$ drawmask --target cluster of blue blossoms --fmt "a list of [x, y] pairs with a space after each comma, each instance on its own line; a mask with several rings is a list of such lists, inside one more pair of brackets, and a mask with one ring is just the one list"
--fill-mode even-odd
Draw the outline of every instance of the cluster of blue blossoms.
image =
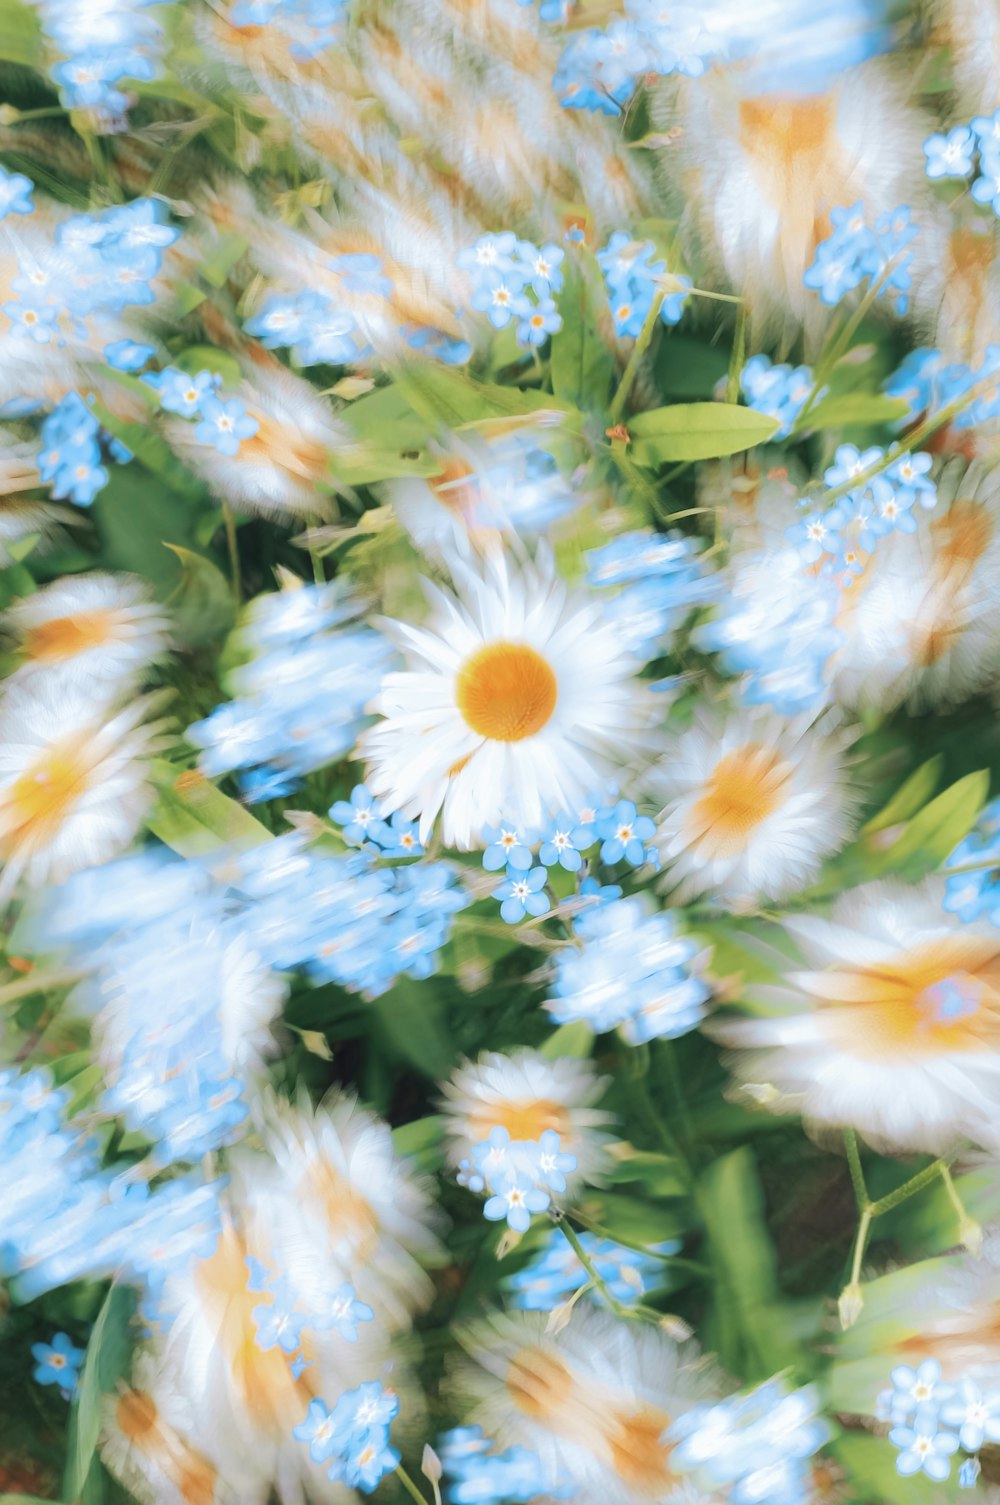
[[[944, 866], [946, 877], [944, 909], [957, 915], [963, 923], [969, 923], [985, 915], [993, 925], [1000, 925], [1000, 799], [992, 802], [981, 812], [974, 829], [950, 854]], [[973, 870], [963, 872], [948, 872], [965, 867]]]
[[545, 1130], [538, 1140], [511, 1140], [508, 1130], [496, 1125], [487, 1137], [474, 1146], [471, 1157], [460, 1162], [458, 1182], [473, 1192], [488, 1192], [483, 1214], [489, 1221], [505, 1221], [510, 1229], [518, 1233], [527, 1232], [532, 1215], [547, 1211], [551, 1204], [551, 1192], [564, 1193], [567, 1188], [566, 1175], [576, 1169], [576, 1157], [561, 1150], [560, 1136], [553, 1130]]
[[[102, 463], [99, 422], [76, 391], [70, 391], [57, 405], [42, 424], [38, 466], [41, 479], [51, 485], [54, 500], [68, 499], [77, 505], [89, 506], [108, 481], [108, 472]], [[131, 458], [130, 452], [116, 440], [108, 439], [108, 448], [113, 457], [122, 463]]]
[[[354, 363], [371, 349], [358, 328], [357, 320], [347, 307], [338, 304], [325, 292], [307, 290], [296, 294], [280, 293], [269, 295], [257, 314], [245, 322], [245, 329], [269, 349], [290, 348], [294, 362], [303, 368], [318, 364], [343, 365]], [[342, 254], [330, 259], [327, 266], [338, 274], [346, 292], [384, 298], [392, 293], [392, 282], [385, 276], [380, 259], [368, 253]]]
[[540, 1496], [557, 1499], [569, 1498], [576, 1491], [568, 1481], [561, 1480], [554, 1483], [547, 1476], [537, 1454], [516, 1446], [497, 1453], [494, 1443], [485, 1437], [478, 1425], [453, 1429], [442, 1436], [439, 1448], [440, 1461], [446, 1481], [445, 1498], [449, 1505], [524, 1505]]
[[252, 1256], [247, 1256], [247, 1291], [266, 1294], [269, 1299], [252, 1308], [251, 1318], [255, 1328], [255, 1344], [263, 1353], [278, 1349], [290, 1358], [290, 1369], [296, 1380], [310, 1363], [300, 1351], [303, 1332], [309, 1329], [320, 1332], [335, 1331], [342, 1341], [357, 1343], [359, 1324], [374, 1320], [374, 1311], [368, 1304], [358, 1300], [354, 1287], [348, 1282], [340, 1283], [317, 1299], [312, 1310], [304, 1312], [299, 1309], [288, 1281], [282, 1278], [275, 1280], [265, 1266]]
[[615, 331], [620, 336], [634, 338], [639, 335], [658, 293], [663, 293], [659, 316], [664, 325], [674, 325], [680, 320], [692, 286], [690, 277], [668, 273], [664, 260], [654, 260], [656, 250], [652, 242], [637, 242], [624, 232], [616, 232], [596, 258], [603, 272], [611, 303]]
[[[553, 1228], [541, 1253], [506, 1282], [513, 1307], [524, 1310], [551, 1311], [591, 1283], [591, 1278], [574, 1250], [558, 1230]], [[680, 1251], [681, 1241], [671, 1240], [658, 1243], [648, 1252], [627, 1248], [609, 1239], [583, 1231], [578, 1237], [583, 1249], [612, 1298], [624, 1305], [634, 1305], [649, 1290], [655, 1290], [664, 1272], [664, 1258]], [[593, 1286], [589, 1293], [590, 1299], [600, 1306], [605, 1300], [601, 1290]]]
[[860, 202], [848, 208], [836, 208], [831, 211], [832, 235], [817, 246], [815, 262], [804, 273], [804, 285], [818, 292], [823, 303], [832, 307], [868, 278], [878, 289], [877, 297], [891, 291], [896, 294], [896, 310], [900, 315], [906, 312], [911, 281], [912, 252], [906, 249], [920, 231], [911, 223], [909, 207], [901, 206], [880, 216], [871, 228], [865, 222], [864, 205]]
[[968, 1455], [959, 1466], [959, 1485], [973, 1488], [982, 1469], [977, 1455], [984, 1445], [1000, 1443], [1000, 1387], [982, 1388], [967, 1376], [955, 1384], [942, 1383], [938, 1360], [926, 1359], [915, 1368], [900, 1364], [891, 1373], [891, 1387], [880, 1393], [876, 1406], [876, 1417], [892, 1424], [888, 1440], [899, 1450], [895, 1468], [903, 1477], [922, 1473], [939, 1483], [950, 1476], [952, 1457], [961, 1449]]
[[554, 995], [545, 1005], [558, 1023], [584, 1020], [597, 1034], [618, 1028], [628, 1044], [637, 1045], [658, 1037], [675, 1038], [695, 1028], [703, 1017], [709, 994], [708, 986], [692, 967], [698, 953], [694, 940], [678, 935], [671, 912], [651, 912], [641, 896], [634, 896], [599, 905], [576, 916], [572, 928], [583, 945], [560, 950], [555, 957]]
[[830, 1427], [817, 1415], [818, 1397], [813, 1386], [788, 1393], [781, 1379], [774, 1379], [746, 1394], [733, 1396], [713, 1405], [699, 1405], [677, 1419], [665, 1434], [675, 1445], [671, 1455], [671, 1467], [692, 1477], [698, 1487], [709, 1493], [717, 1491], [734, 1505], [805, 1505], [813, 1498], [809, 1460], [830, 1437]]
[[742, 393], [749, 407], [778, 420], [779, 426], [774, 435], [774, 439], [787, 438], [791, 433], [808, 399], [814, 384], [813, 370], [805, 364], [794, 368], [787, 364], [774, 364], [767, 355], [759, 354], [752, 357], [743, 367], [740, 380]]
[[[557, 867], [574, 874], [583, 870], [584, 854], [600, 842], [600, 860], [608, 866], [624, 861], [634, 868], [646, 863], [659, 866], [657, 851], [647, 845], [657, 830], [651, 817], [639, 815], [633, 802], [622, 799], [576, 815], [564, 811], [552, 818], [539, 834], [523, 838], [510, 822], [482, 828], [484, 841], [483, 867], [491, 873], [506, 869], [506, 878], [492, 894], [501, 901], [501, 916], [507, 924], [516, 924], [528, 915], [538, 918], [555, 906], [546, 888], [549, 869]], [[537, 846], [537, 866], [532, 848]]]
[[161, 408], [184, 417], [198, 420], [194, 436], [198, 442], [212, 446], [222, 454], [231, 457], [237, 454], [243, 440], [254, 437], [259, 427], [258, 421], [247, 413], [244, 404], [237, 398], [224, 399], [218, 395], [222, 384], [220, 375], [204, 370], [192, 374], [167, 366], [161, 371], [147, 373], [140, 379], [157, 393]]
[[665, 6], [656, 0], [625, 0], [625, 16], [614, 18], [604, 30], [590, 27], [574, 36], [563, 51], [552, 84], [562, 106], [614, 115], [624, 111], [640, 79], [647, 74], [665, 75], [679, 73], [698, 78], [719, 49], [719, 38], [704, 26], [702, 12], [695, 6], [686, 4]]
[[984, 389], [952, 419], [956, 429], [970, 429], [1000, 417], [1000, 380], [990, 380], [1000, 377], [1000, 344], [987, 345], [983, 361], [975, 368], [960, 362], [947, 363], [941, 352], [933, 348], [921, 347], [909, 353], [883, 388], [887, 394], [909, 402], [911, 416], [938, 410], [962, 399], [972, 388], [982, 385]]
[[553, 297], [563, 286], [562, 262], [565, 252], [553, 244], [538, 246], [519, 238], [511, 231], [482, 235], [473, 246], [459, 253], [456, 264], [469, 273], [472, 286], [471, 307], [486, 314], [494, 328], [503, 329], [516, 318], [518, 343], [528, 347], [539, 347], [563, 326]]
[[390, 1443], [390, 1424], [400, 1410], [396, 1392], [385, 1390], [380, 1381], [371, 1381], [341, 1395], [331, 1411], [320, 1399], [311, 1401], [304, 1421], [293, 1429], [293, 1437], [309, 1445], [310, 1458], [316, 1463], [328, 1465], [327, 1477], [370, 1494], [386, 1474], [394, 1471], [400, 1463], [400, 1454]]
[[786, 530], [786, 536], [805, 564], [817, 564], [844, 584], [863, 571], [866, 557], [874, 551], [879, 540], [893, 532], [915, 533], [918, 525], [912, 511], [915, 505], [929, 511], [937, 504], [937, 488], [929, 474], [933, 460], [929, 453], [904, 453], [878, 473], [863, 479], [867, 471], [885, 462], [885, 451], [876, 445], [863, 452], [846, 443], [837, 448], [834, 464], [824, 472], [824, 479], [831, 488], [842, 487], [858, 477], [858, 484], [825, 510], [812, 512]]
[[124, 79], [148, 81], [155, 77], [163, 36], [160, 25], [148, 12], [151, 5], [164, 0], [108, 0], [98, 8], [84, 0], [35, 0], [48, 41], [64, 58], [49, 70], [59, 88], [61, 101], [68, 109], [93, 111], [105, 133], [126, 129], [124, 115], [130, 100], [116, 85]]
[[991, 115], [974, 117], [968, 124], [958, 124], [946, 132], [932, 134], [924, 143], [926, 175], [933, 180], [974, 178], [970, 193], [976, 202], [990, 207], [996, 215], [1000, 215], [1000, 109]]
[[606, 617], [617, 625], [624, 645], [645, 662], [656, 656], [656, 650], [679, 625], [692, 609], [718, 599], [721, 582], [705, 572], [698, 558], [699, 541], [676, 532], [660, 533], [645, 529], [623, 533], [608, 544], [586, 553], [588, 583], [608, 592], [604, 609]]
[[263, 27], [274, 26], [289, 38], [291, 55], [302, 60], [313, 58], [326, 49], [336, 40], [347, 14], [347, 0], [237, 0], [228, 13], [230, 24], [239, 27], [256, 26]]
[[300, 786], [303, 776], [346, 755], [357, 741], [372, 688], [390, 667], [393, 652], [385, 638], [360, 623], [344, 628], [363, 613], [364, 603], [334, 584], [260, 596], [249, 609], [238, 642], [251, 657], [231, 673], [230, 684], [237, 696], [188, 728], [186, 737], [201, 750], [199, 766], [208, 778], [234, 772], [244, 797], [252, 802], [288, 794]]

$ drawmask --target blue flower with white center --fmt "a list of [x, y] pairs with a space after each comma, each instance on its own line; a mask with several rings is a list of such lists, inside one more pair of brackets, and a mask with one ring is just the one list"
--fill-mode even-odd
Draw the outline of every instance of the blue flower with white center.
[[113, 368], [126, 372], [133, 373], [141, 370], [156, 353], [154, 346], [127, 339], [123, 339], [104, 346], [104, 354], [106, 359]]
[[32, 180], [23, 174], [9, 171], [0, 165], [0, 222], [9, 214], [29, 215], [34, 212], [35, 206], [30, 196], [34, 187]]
[[610, 865], [623, 859], [633, 866], [641, 864], [646, 857], [645, 843], [653, 838], [656, 832], [655, 822], [648, 816], [639, 816], [634, 802], [621, 800], [611, 809], [600, 812], [595, 823], [595, 833], [602, 842], [600, 852], [601, 860]]
[[561, 1193], [565, 1192], [567, 1187], [566, 1174], [575, 1170], [578, 1161], [575, 1156], [561, 1150], [561, 1142], [559, 1134], [554, 1130], [544, 1130], [538, 1141], [537, 1176], [545, 1188]]
[[305, 1420], [291, 1431], [296, 1440], [308, 1443], [310, 1459], [315, 1463], [322, 1464], [328, 1461], [338, 1450], [340, 1443], [335, 1423], [327, 1406], [320, 1399], [314, 1399], [309, 1404]]
[[255, 1306], [251, 1314], [256, 1330], [256, 1344], [263, 1351], [269, 1351], [277, 1347], [287, 1354], [294, 1353], [300, 1346], [304, 1317], [294, 1308], [294, 1299], [288, 1290], [280, 1287], [275, 1291], [272, 1303]]
[[518, 319], [517, 338], [521, 344], [531, 347], [541, 346], [550, 335], [562, 328], [562, 319], [552, 298], [547, 296], [540, 299], [535, 306], [523, 294], [515, 300], [514, 311]]
[[49, 344], [55, 338], [59, 344], [63, 343], [54, 326], [59, 311], [54, 307], [39, 307], [16, 301], [9, 301], [2, 306], [12, 325], [11, 333], [16, 337], [28, 339], [37, 344]]
[[516, 260], [527, 285], [531, 287], [539, 300], [548, 299], [553, 292], [559, 292], [563, 286], [562, 263], [566, 254], [563, 249], [549, 242], [540, 248], [529, 242], [521, 240], [516, 243]]
[[[257, 313], [243, 323], [245, 331], [257, 339], [267, 349], [292, 347], [305, 338], [310, 318], [314, 313], [327, 307], [328, 300], [318, 293], [306, 292], [295, 295], [272, 294], [264, 302]], [[345, 315], [345, 331], [353, 327], [353, 320]]]
[[320, 1331], [335, 1330], [343, 1340], [354, 1344], [357, 1340], [359, 1324], [373, 1320], [374, 1314], [372, 1307], [357, 1299], [353, 1285], [344, 1282], [331, 1295], [323, 1310], [313, 1318], [309, 1325]]
[[[541, 1253], [504, 1283], [512, 1296], [511, 1305], [522, 1310], [550, 1311], [590, 1282], [590, 1277], [573, 1249], [559, 1230], [553, 1228]], [[648, 1253], [628, 1248], [588, 1232], [578, 1235], [585, 1252], [613, 1297], [626, 1305], [633, 1305], [662, 1282], [668, 1267], [664, 1260], [656, 1257], [678, 1253], [682, 1246], [679, 1240], [664, 1241]], [[587, 1294], [596, 1305], [606, 1304], [601, 1291], [594, 1289]]]
[[[514, 273], [517, 265], [517, 237], [511, 230], [496, 234], [485, 234], [479, 238], [473, 247], [462, 250], [456, 258], [458, 267], [470, 271], [476, 288], [489, 287], [504, 281], [509, 274]], [[519, 274], [514, 277], [519, 290], [524, 283]]]
[[542, 832], [542, 840], [539, 850], [539, 861], [547, 868], [557, 865], [567, 871], [577, 872], [582, 864], [581, 852], [592, 846], [596, 838], [592, 827], [577, 825], [569, 814], [564, 813], [551, 820]]
[[506, 924], [516, 924], [528, 914], [536, 918], [548, 912], [550, 903], [544, 889], [548, 876], [547, 868], [540, 866], [525, 871], [513, 868], [509, 869], [507, 879], [492, 892], [493, 897], [501, 900], [500, 914]]
[[975, 1453], [986, 1443], [1000, 1442], [1000, 1388], [984, 1391], [969, 1378], [963, 1378], [956, 1387], [954, 1395], [941, 1404], [940, 1419], [945, 1425], [957, 1429], [961, 1445], [968, 1453]]
[[796, 549], [803, 563], [812, 564], [826, 557], [835, 555], [841, 547], [840, 529], [844, 520], [843, 512], [832, 506], [823, 513], [813, 512], [785, 529], [785, 537]]
[[931, 1479], [940, 1482], [948, 1478], [951, 1467], [951, 1457], [959, 1448], [959, 1439], [954, 1433], [938, 1430], [934, 1412], [919, 1412], [913, 1425], [899, 1425], [892, 1428], [888, 1434], [889, 1440], [900, 1451], [896, 1461], [896, 1472], [905, 1477], [923, 1472]]
[[388, 823], [383, 822], [373, 834], [373, 839], [377, 841], [382, 848], [385, 855], [389, 857], [415, 857], [423, 854], [424, 848], [420, 842], [417, 823], [409, 819], [400, 811], [395, 811]]
[[866, 224], [863, 205], [860, 201], [849, 208], [836, 208], [831, 211], [832, 235], [817, 245], [815, 260], [803, 276], [805, 286], [816, 290], [824, 303], [831, 307], [868, 277], [879, 282], [879, 297], [891, 291], [897, 293], [896, 308], [900, 315], [906, 311], [912, 254], [907, 248], [918, 233], [918, 228], [911, 223], [909, 208], [904, 206], [882, 215], [871, 228]]
[[407, 343], [411, 348], [423, 351], [432, 358], [440, 360], [443, 364], [458, 366], [466, 364], [472, 356], [472, 347], [468, 342], [451, 338], [440, 331], [422, 327], [408, 330], [404, 325], [399, 331], [406, 339]]
[[599, 879], [591, 875], [582, 880], [579, 890], [580, 896], [592, 903], [602, 905], [610, 904], [621, 897], [623, 892], [621, 886], [613, 884], [601, 884]]
[[936, 1412], [942, 1402], [952, 1396], [954, 1387], [940, 1382], [941, 1368], [938, 1360], [927, 1358], [915, 1369], [905, 1365], [895, 1366], [890, 1375], [892, 1388], [886, 1397], [888, 1407], [887, 1414], [892, 1420], [900, 1422], [909, 1421], [919, 1412]]
[[344, 839], [351, 844], [363, 845], [365, 841], [372, 840], [381, 843], [385, 825], [379, 802], [364, 784], [359, 784], [352, 789], [350, 801], [338, 800], [330, 808], [328, 812], [332, 819], [342, 826]]
[[142, 380], [157, 392], [161, 406], [164, 410], [186, 417], [193, 417], [201, 414], [203, 402], [214, 394], [221, 382], [218, 376], [207, 370], [203, 370], [193, 375], [168, 366], [162, 372], [145, 374]]
[[65, 1332], [56, 1332], [48, 1344], [40, 1343], [33, 1344], [31, 1351], [36, 1364], [33, 1374], [34, 1381], [43, 1385], [57, 1385], [65, 1394], [70, 1394], [76, 1389], [80, 1370], [85, 1357], [85, 1350], [76, 1347]]
[[484, 1216], [491, 1221], [505, 1221], [512, 1230], [520, 1233], [527, 1232], [533, 1214], [544, 1212], [550, 1204], [550, 1196], [523, 1173], [512, 1172], [492, 1184], [493, 1189], [483, 1208]]
[[388, 1434], [374, 1430], [367, 1436], [352, 1440], [352, 1445], [344, 1459], [342, 1472], [333, 1473], [331, 1477], [342, 1478], [346, 1484], [365, 1493], [372, 1493], [383, 1477], [397, 1468], [401, 1460], [399, 1452], [388, 1442]]
[[244, 404], [238, 399], [222, 400], [213, 395], [202, 398], [201, 405], [201, 419], [195, 430], [195, 436], [198, 441], [212, 446], [224, 455], [232, 457], [238, 453], [242, 441], [256, 434], [259, 427], [258, 420], [247, 414]]
[[368, 253], [346, 253], [333, 257], [328, 265], [340, 275], [347, 291], [385, 297], [390, 296], [393, 289], [392, 281], [385, 275], [380, 258]]
[[895, 488], [895, 497], [901, 507], [908, 508], [916, 501], [925, 510], [933, 510], [937, 501], [937, 487], [929, 475], [932, 464], [932, 456], [924, 451], [914, 455], [906, 452], [885, 471], [885, 480]]
[[780, 425], [774, 436], [778, 440], [789, 435], [802, 410], [814, 384], [812, 369], [807, 366], [792, 367], [786, 364], [776, 365], [764, 354], [752, 356], [741, 372], [741, 390], [750, 408], [777, 419]]
[[482, 832], [483, 839], [487, 843], [483, 856], [483, 867], [488, 871], [497, 871], [506, 868], [520, 872], [531, 868], [533, 861], [532, 851], [512, 826], [501, 824], [497, 826], [484, 826]]
[[934, 133], [923, 142], [923, 148], [926, 159], [926, 176], [933, 180], [949, 178], [967, 178], [973, 170], [973, 155], [976, 149], [976, 138], [968, 125], [957, 125], [945, 133]]
[[519, 279], [512, 273], [508, 273], [505, 280], [498, 280], [480, 285], [472, 295], [471, 304], [473, 308], [486, 314], [491, 324], [497, 329], [505, 328], [510, 322], [519, 303], [520, 287]]

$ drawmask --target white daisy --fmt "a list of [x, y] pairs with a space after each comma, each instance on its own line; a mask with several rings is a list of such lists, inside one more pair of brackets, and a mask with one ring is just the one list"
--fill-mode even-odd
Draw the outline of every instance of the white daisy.
[[456, 1385], [471, 1401], [469, 1418], [501, 1446], [522, 1445], [537, 1453], [548, 1479], [569, 1478], [579, 1505], [642, 1505], [666, 1499], [682, 1481], [670, 1468], [671, 1444], [663, 1442], [663, 1433], [680, 1414], [702, 1399], [718, 1396], [716, 1378], [691, 1345], [680, 1347], [660, 1331], [577, 1306], [568, 1325], [555, 1335], [546, 1332], [546, 1314], [518, 1313], [484, 1322], [461, 1337], [478, 1368], [464, 1366], [456, 1376]]
[[119, 692], [142, 676], [145, 669], [164, 655], [168, 646], [168, 619], [141, 582], [133, 577], [96, 573], [64, 577], [12, 605], [4, 615], [4, 622], [18, 635], [20, 651], [26, 662], [19, 674], [56, 670], [84, 686], [100, 680], [102, 686]]
[[358, 748], [368, 764], [366, 781], [387, 814], [399, 809], [419, 822], [423, 841], [440, 811], [445, 842], [466, 850], [474, 846], [483, 825], [502, 816], [524, 828], [537, 827], [550, 809], [576, 808], [626, 750], [645, 719], [633, 667], [613, 626], [601, 623], [601, 604], [586, 595], [571, 596], [555, 578], [550, 558], [514, 572], [500, 555], [490, 560], [482, 576], [463, 571], [461, 599], [428, 586], [434, 614], [426, 625], [386, 624], [410, 666], [386, 676], [370, 708], [383, 719], [363, 735]]
[[962, 923], [942, 910], [939, 886], [931, 882], [917, 889], [880, 881], [843, 895], [830, 919], [790, 915], [782, 923], [797, 940], [809, 970], [789, 971], [786, 988], [767, 990], [771, 1014], [712, 1026], [710, 1032], [741, 1051], [730, 1062], [738, 1078], [777, 1111], [798, 1111], [813, 1129], [856, 1128], [873, 1147], [892, 1152], [943, 1152], [965, 1137], [990, 1148], [1000, 1144], [996, 1111], [1000, 1086], [1000, 931]]
[[653, 790], [668, 802], [658, 818], [657, 846], [683, 896], [707, 891], [720, 898], [745, 902], [757, 896], [776, 897], [803, 887], [815, 874], [823, 858], [842, 846], [849, 828], [840, 756], [842, 743], [824, 735], [805, 721], [788, 721], [766, 710], [743, 710], [721, 721], [710, 713], [697, 711], [694, 725], [665, 753], [651, 774]]
[[455, 1166], [497, 1125], [507, 1130], [512, 1140], [536, 1140], [548, 1129], [560, 1135], [562, 1150], [576, 1156], [577, 1166], [569, 1180], [573, 1185], [598, 1178], [607, 1161], [603, 1128], [612, 1116], [593, 1108], [607, 1086], [590, 1061], [564, 1057], [551, 1060], [537, 1051], [523, 1048], [510, 1055], [484, 1051], [477, 1060], [457, 1067], [443, 1087], [445, 1099], [445, 1129], [450, 1163]]
[[62, 879], [82, 868], [102, 863], [126, 848], [156, 798], [149, 782], [148, 758], [162, 746], [161, 722], [146, 722], [147, 717], [162, 701], [157, 697], [142, 697], [121, 708], [110, 706], [80, 685], [61, 683], [46, 676], [34, 676], [30, 682], [10, 686], [0, 703], [0, 896], [8, 897], [21, 876], [33, 887]]

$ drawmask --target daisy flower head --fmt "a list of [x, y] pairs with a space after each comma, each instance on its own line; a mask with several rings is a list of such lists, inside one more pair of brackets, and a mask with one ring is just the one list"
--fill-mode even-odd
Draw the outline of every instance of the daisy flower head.
[[842, 896], [830, 918], [787, 916], [783, 925], [799, 944], [804, 968], [788, 971], [783, 988], [768, 990], [771, 1014], [712, 1026], [710, 1032], [738, 1050], [729, 1063], [746, 1088], [767, 1086], [767, 1100], [776, 1112], [795, 1111], [815, 1130], [854, 1128], [874, 1147], [892, 1153], [942, 1153], [964, 1138], [994, 1149], [998, 1145], [995, 1108], [1000, 1077], [1000, 940], [992, 926], [963, 923], [943, 910], [937, 884], [911, 888], [888, 882], [872, 882]]
[[709, 892], [725, 900], [746, 902], [755, 897], [775, 897], [803, 887], [815, 874], [822, 860], [843, 845], [849, 830], [849, 800], [844, 784], [840, 743], [810, 725], [807, 717], [790, 720], [762, 707], [740, 710], [721, 720], [700, 710], [692, 727], [681, 735], [659, 763], [654, 774], [655, 787], [668, 801], [659, 818], [657, 843], [671, 880], [685, 893]]
[[121, 852], [135, 836], [155, 797], [148, 777], [148, 759], [162, 744], [158, 735], [163, 723], [146, 720], [158, 701], [144, 696], [119, 709], [84, 686], [39, 675], [24, 683], [10, 685], [0, 703], [0, 896], [8, 897], [22, 876], [31, 887], [65, 878], [77, 870], [102, 863]]
[[509, 1055], [488, 1051], [456, 1068], [442, 1087], [449, 1163], [456, 1167], [496, 1127], [501, 1127], [514, 1141], [536, 1141], [548, 1130], [558, 1134], [562, 1148], [576, 1157], [576, 1167], [571, 1179], [574, 1184], [597, 1179], [607, 1162], [605, 1128], [611, 1116], [593, 1107], [607, 1086], [590, 1061], [565, 1056], [550, 1060], [536, 1050], [521, 1049]]
[[407, 661], [405, 670], [387, 674], [369, 708], [381, 719], [360, 738], [359, 753], [367, 762], [367, 782], [387, 815], [398, 809], [419, 823], [422, 842], [440, 813], [444, 842], [467, 851], [477, 844], [483, 825], [502, 816], [520, 828], [538, 829], [552, 810], [574, 807], [606, 774], [645, 721], [644, 708], [629, 659], [614, 627], [602, 621], [600, 603], [585, 595], [571, 595], [556, 578], [550, 554], [542, 553], [537, 564], [514, 569], [502, 555], [491, 558], [481, 574], [462, 570], [458, 595], [428, 586], [433, 612], [426, 625], [385, 624]]
[[56, 671], [82, 684], [98, 682], [120, 690], [142, 677], [144, 670], [167, 652], [169, 624], [165, 612], [152, 601], [143, 583], [133, 577], [94, 573], [63, 577], [11, 606], [5, 614], [5, 624], [17, 634], [23, 662], [18, 678], [37, 671]]

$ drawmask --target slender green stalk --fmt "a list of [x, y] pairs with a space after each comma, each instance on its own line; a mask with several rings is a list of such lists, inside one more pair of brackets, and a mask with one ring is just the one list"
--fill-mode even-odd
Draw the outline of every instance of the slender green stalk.
[[869, 1205], [872, 1217], [877, 1217], [893, 1210], [935, 1180], [948, 1163], [944, 1158], [935, 1161], [893, 1191]]
[[645, 319], [611, 402], [609, 413], [611, 427], [619, 422], [642, 360], [650, 343], [664, 299], [665, 295], [662, 291], [656, 294]]
[[831, 328], [828, 346], [821, 353], [814, 370], [813, 386], [791, 430], [792, 434], [800, 432], [806, 426], [806, 419], [817, 403], [829, 376], [848, 349], [855, 333], [866, 315], [880, 295], [896, 266], [896, 261], [891, 261], [871, 284], [851, 316], [842, 325], [835, 337]]
[[856, 1132], [852, 1129], [846, 1129], [844, 1133], [844, 1140], [851, 1177], [858, 1209], [862, 1211], [870, 1205], [870, 1201], [861, 1164]]
[[574, 1208], [571, 1215], [574, 1221], [597, 1237], [606, 1239], [628, 1249], [671, 1264], [679, 1263], [703, 1275], [709, 1273], [706, 1267], [689, 1260], [677, 1261], [676, 1257], [660, 1253], [646, 1245], [612, 1232], [595, 1220]]
[[428, 1505], [426, 1497], [414, 1482], [402, 1465], [400, 1463], [395, 1470], [396, 1476], [413, 1499], [421, 1505]]
[[593, 1287], [599, 1290], [610, 1308], [619, 1316], [628, 1316], [629, 1308], [613, 1296], [607, 1284], [598, 1271], [568, 1219], [565, 1215], [557, 1225], [562, 1231], [588, 1276]]
[[241, 575], [237, 534], [234, 515], [231, 506], [225, 498], [222, 502], [222, 509], [225, 528], [229, 559], [232, 591], [237, 605], [241, 604]]
[[975, 1219], [971, 1218], [956, 1187], [948, 1165], [942, 1162], [940, 1166], [940, 1172], [947, 1196], [957, 1216], [960, 1242], [973, 1253], [977, 1253], [981, 1250], [983, 1238], [981, 1226]]
[[741, 300], [737, 308], [735, 332], [728, 374], [726, 399], [728, 403], [735, 404], [739, 399], [740, 375], [745, 363], [748, 327], [748, 311], [745, 303]]
[[854, 1287], [860, 1286], [860, 1273], [873, 1215], [872, 1209], [869, 1205], [862, 1213], [855, 1238], [849, 1286]]

